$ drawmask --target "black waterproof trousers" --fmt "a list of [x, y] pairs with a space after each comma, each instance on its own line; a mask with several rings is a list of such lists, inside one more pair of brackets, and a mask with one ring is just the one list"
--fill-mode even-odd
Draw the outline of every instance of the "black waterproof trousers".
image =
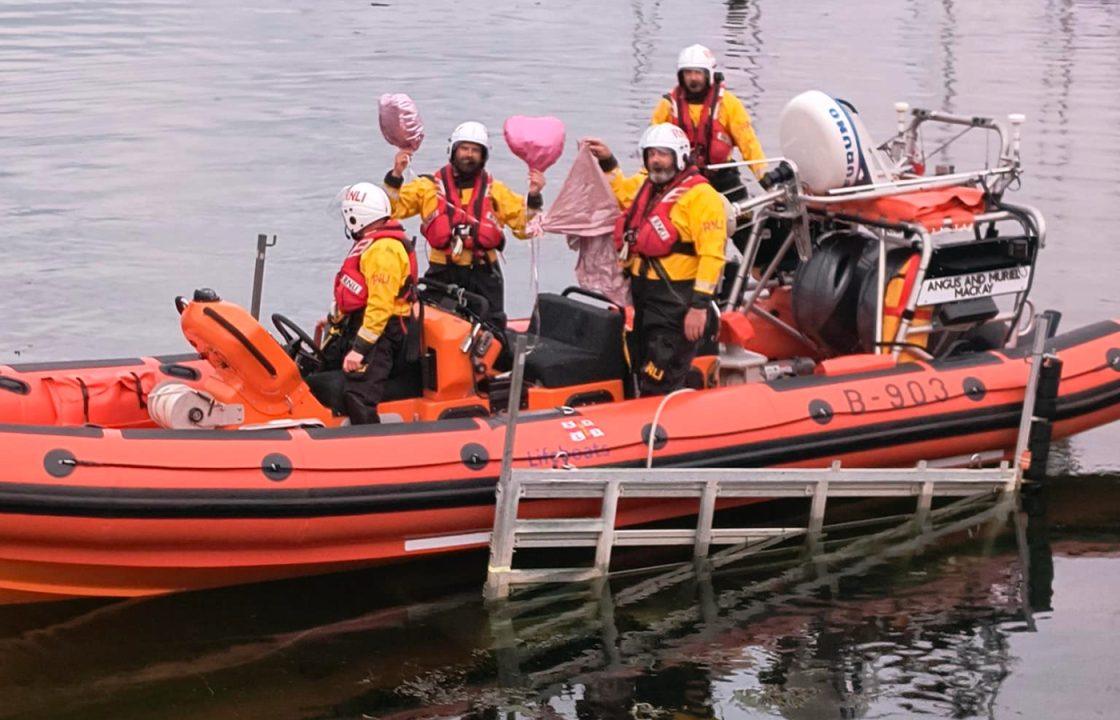
[[684, 386], [692, 361], [696, 355], [699, 343], [687, 341], [684, 332], [684, 320], [691, 299], [693, 280], [675, 281], [634, 277], [630, 281], [635, 310], [633, 342], [631, 348], [634, 369], [637, 375], [639, 396], [663, 395]]
[[404, 345], [407, 335], [404, 317], [394, 316], [389, 319], [381, 335], [365, 356], [363, 365], [356, 372], [344, 373], [343, 396], [343, 407], [352, 425], [373, 424], [380, 422], [377, 407], [384, 396], [386, 383], [398, 358], [402, 358]]

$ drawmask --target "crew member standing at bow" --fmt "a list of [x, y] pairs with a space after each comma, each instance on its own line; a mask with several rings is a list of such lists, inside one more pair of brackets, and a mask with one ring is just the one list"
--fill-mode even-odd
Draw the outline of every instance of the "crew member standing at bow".
[[639, 143], [645, 169], [630, 178], [624, 177], [610, 149], [598, 139], [588, 139], [588, 146], [610, 177], [610, 183], [623, 211], [615, 226], [614, 239], [619, 256], [630, 275], [635, 312], [634, 329], [636, 335], [634, 364], [640, 395], [662, 395], [682, 386], [708, 324], [710, 307], [725, 260], [726, 220], [723, 200], [690, 160], [688, 138], [673, 124], [657, 124], [646, 129]]
[[[651, 124], [672, 123], [683, 129], [690, 142], [693, 161], [715, 188], [733, 202], [747, 198], [747, 192], [741, 181], [738, 167], [708, 170], [708, 166], [733, 161], [733, 151], [738, 148], [744, 161], [765, 161], [765, 155], [753, 128], [750, 116], [739, 98], [726, 89], [722, 74], [717, 72], [715, 56], [707, 47], [698, 44], [687, 47], [679, 53], [677, 67], [677, 85], [662, 97], [652, 115]], [[733, 238], [741, 252], [748, 233], [739, 231]], [[752, 171], [758, 178], [766, 171], [765, 164], [750, 165]]]
[[386, 382], [397, 364], [405, 361], [407, 340], [410, 333], [417, 272], [415, 252], [401, 225], [392, 218], [389, 198], [381, 187], [362, 181], [343, 190], [341, 212], [346, 233], [354, 243], [335, 279], [334, 290], [335, 306], [324, 354], [327, 358], [326, 369], [337, 368], [339, 354], [344, 375], [342, 406], [353, 425], [379, 423], [377, 405], [383, 399]]
[[386, 175], [384, 183], [393, 205], [393, 218], [402, 219], [419, 214], [422, 219], [421, 230], [430, 248], [427, 277], [440, 282], [457, 285], [485, 297], [489, 302], [492, 319], [501, 324], [505, 323], [503, 279], [496, 256], [505, 244], [503, 227], [507, 227], [519, 238], [528, 239], [527, 222], [544, 206], [541, 191], [545, 184], [543, 173], [530, 169], [527, 199], [513, 192], [504, 184], [492, 178], [485, 168], [490, 148], [487, 130], [481, 123], [471, 121], [459, 125], [448, 140], [448, 164], [432, 175], [425, 175], [405, 184], [403, 174], [412, 154], [404, 149], [396, 155], [393, 169]]

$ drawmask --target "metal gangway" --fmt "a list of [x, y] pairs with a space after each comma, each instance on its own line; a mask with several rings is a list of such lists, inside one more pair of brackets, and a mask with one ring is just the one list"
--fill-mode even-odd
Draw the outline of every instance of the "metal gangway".
[[[1021, 486], [1033, 426], [1037, 420], [1035, 409], [1050, 324], [1048, 314], [1038, 316], [1013, 463], [1003, 462], [996, 468], [938, 468], [923, 462], [912, 468], [886, 469], [842, 468], [839, 462], [823, 469], [712, 469], [664, 468], [624, 469], [604, 468], [537, 470], [512, 468], [512, 457], [519, 407], [511, 402], [496, 501], [495, 523], [491, 538], [485, 597], [492, 600], [507, 598], [515, 585], [596, 580], [609, 574], [614, 547], [692, 545], [694, 562], [705, 563], [713, 546], [723, 546], [740, 558], [801, 537], [810, 556], [832, 528], [823, 523], [829, 498], [915, 498], [915, 511], [906, 522], [918, 532], [928, 524], [934, 498], [1012, 497]], [[805, 527], [714, 527], [715, 511], [720, 500], [776, 499], [781, 498], [810, 499], [809, 521]], [[619, 500], [625, 498], [697, 499], [697, 524], [688, 528], [615, 528]], [[513, 568], [515, 550], [529, 548], [574, 548], [595, 548], [593, 564], [583, 567]], [[599, 499], [601, 511], [597, 517], [533, 519], [518, 517], [521, 500]], [[519, 397], [523, 381], [525, 338], [517, 338], [510, 397]]]

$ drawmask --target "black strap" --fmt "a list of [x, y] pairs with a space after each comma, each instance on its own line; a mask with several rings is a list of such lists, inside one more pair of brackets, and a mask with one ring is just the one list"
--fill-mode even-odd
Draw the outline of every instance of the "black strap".
[[88, 387], [82, 378], [78, 377], [77, 380], [79, 384], [83, 403], [83, 415], [85, 424], [90, 422], [89, 408], [90, 404], [90, 397]]
[[410, 239], [398, 239], [404, 248], [409, 262], [409, 272], [407, 277], [397, 295], [398, 299], [406, 300], [411, 303], [415, 301], [417, 297], [416, 288], [416, 280], [413, 276], [412, 272], [414, 268], [418, 267], [415, 252], [415, 238]]
[[146, 409], [146, 403], [144, 397], [141, 380], [139, 376], [134, 372], [130, 372], [130, 374], [136, 383], [135, 390], [137, 396], [138, 404], [140, 409]]
[[[678, 240], [670, 247], [669, 251], [666, 255], [657, 257], [663, 257], [674, 254], [678, 254], [695, 257], [697, 254], [693, 243]], [[643, 255], [639, 254], [642, 258], [651, 260], [659, 258], [656, 257]]]
[[[679, 302], [684, 303], [684, 301], [673, 287], [672, 282], [663, 266], [658, 258], [643, 258], [643, 261], [647, 261], [661, 280], [662, 280], [672, 296]], [[643, 269], [642, 276], [644, 277], [645, 273]]]
[[278, 374], [276, 369], [257, 347], [251, 343], [247, 337], [233, 324], [210, 307], [205, 307], [202, 313], [209, 317], [236, 339], [258, 362], [269, 374], [270, 376], [275, 378]]

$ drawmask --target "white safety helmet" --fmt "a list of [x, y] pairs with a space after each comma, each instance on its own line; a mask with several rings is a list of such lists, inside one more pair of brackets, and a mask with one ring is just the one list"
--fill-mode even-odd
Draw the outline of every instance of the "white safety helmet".
[[347, 234], [352, 237], [356, 236], [362, 229], [379, 220], [390, 217], [391, 213], [391, 206], [389, 198], [382, 188], [372, 183], [366, 182], [360, 182], [344, 188], [341, 194], [341, 214]]
[[650, 148], [655, 148], [669, 150], [675, 154], [677, 171], [685, 170], [691, 149], [688, 137], [680, 127], [671, 123], [660, 123], [649, 126], [643, 133], [639, 142], [639, 147], [644, 163], [645, 159], [645, 151]]
[[490, 147], [487, 128], [482, 123], [475, 121], [467, 121], [456, 127], [449, 138], [447, 152], [449, 160], [453, 157], [455, 146], [461, 142], [468, 142], [477, 144], [483, 147], [483, 160], [487, 159]]
[[716, 67], [716, 58], [710, 49], [700, 44], [694, 44], [683, 49], [678, 56], [677, 66], [678, 74], [685, 69], [697, 69], [706, 71], [710, 82], [713, 78]]

